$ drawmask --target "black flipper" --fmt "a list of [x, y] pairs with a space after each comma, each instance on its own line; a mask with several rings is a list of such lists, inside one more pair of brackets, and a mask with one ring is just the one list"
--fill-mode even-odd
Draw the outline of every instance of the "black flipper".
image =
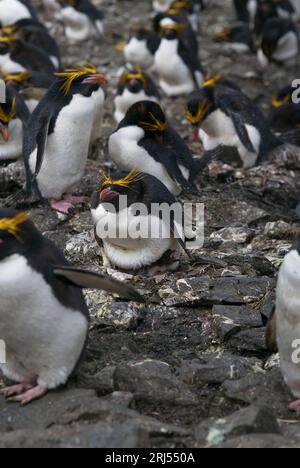
[[47, 141], [48, 134], [51, 118], [48, 116], [44, 116], [43, 120], [41, 122], [42, 127], [41, 128], [37, 136], [37, 147], [38, 147], [36, 163], [35, 172], [33, 176], [35, 178], [37, 177], [40, 171], [43, 162], [45, 149]]
[[143, 303], [146, 301], [144, 299], [133, 287], [108, 276], [87, 271], [64, 266], [53, 266], [53, 272], [55, 276], [71, 285], [79, 288], [83, 288], [104, 290], [110, 293], [115, 294], [133, 301]]

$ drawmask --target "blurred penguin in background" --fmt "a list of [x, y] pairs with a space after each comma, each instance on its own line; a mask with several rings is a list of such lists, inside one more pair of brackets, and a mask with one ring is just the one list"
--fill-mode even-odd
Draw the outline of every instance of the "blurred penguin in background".
[[130, 36], [127, 43], [124, 48], [124, 54], [125, 62], [128, 68], [139, 66], [145, 71], [149, 71], [153, 68], [154, 64], [154, 56], [159, 46], [160, 42], [160, 36], [153, 31], [149, 31], [145, 26], [140, 24], [136, 24], [131, 26], [130, 31]]

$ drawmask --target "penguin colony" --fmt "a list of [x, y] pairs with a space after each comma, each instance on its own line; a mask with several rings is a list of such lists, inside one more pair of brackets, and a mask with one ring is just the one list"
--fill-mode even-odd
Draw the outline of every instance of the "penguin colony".
[[[63, 23], [66, 41], [79, 45], [84, 41], [101, 41], [105, 30], [105, 15], [89, 0], [44, 0], [44, 9], [50, 21], [45, 25], [29, 0], [0, 0], [0, 73], [6, 88], [6, 102], [0, 104], [0, 165], [23, 159], [26, 178], [21, 196], [26, 196], [21, 203], [18, 195], [9, 198], [0, 211], [0, 337], [7, 344], [7, 363], [0, 365], [3, 375], [16, 384], [0, 390], [10, 400], [25, 404], [66, 383], [79, 365], [88, 340], [89, 312], [82, 292], [83, 288], [97, 288], [133, 301], [143, 302], [143, 297], [133, 288], [101, 273], [79, 270], [69, 264], [60, 250], [40, 233], [27, 212], [16, 210], [19, 204], [33, 201], [48, 202], [60, 218], [71, 216], [76, 206], [87, 202], [76, 193], [84, 174], [90, 150], [102, 140], [103, 117], [108, 77], [92, 63], [65, 67], [57, 44], [48, 27], [56, 22]], [[267, 117], [235, 82], [231, 81], [218, 70], [206, 70], [201, 63], [201, 16], [203, 8], [210, 8], [210, 0], [153, 0], [153, 13], [145, 22], [128, 24], [128, 41], [117, 46], [124, 56], [124, 66], [119, 72], [111, 114], [115, 122], [115, 129], [108, 139], [107, 161], [112, 170], [103, 174], [90, 202], [95, 238], [102, 253], [104, 267], [111, 266], [120, 271], [150, 274], [179, 269], [181, 255], [186, 254], [186, 232], [179, 236], [165, 234], [177, 231], [176, 221], [133, 212], [134, 203], [142, 203], [149, 208], [156, 203], [175, 204], [183, 193], [191, 199], [198, 192], [197, 177], [203, 169], [229, 149], [236, 155], [236, 164], [244, 170], [274, 159], [277, 149], [299, 146], [300, 104], [293, 100], [294, 90], [290, 82], [273, 97], [271, 113]], [[271, 63], [289, 69], [299, 60], [299, 38], [300, 0], [233, 0], [231, 4], [237, 20], [211, 38], [220, 45], [220, 54], [228, 49], [238, 53], [256, 54], [259, 65], [264, 69]], [[279, 349], [283, 375], [294, 396], [300, 399], [300, 371], [291, 360], [289, 343], [300, 338], [299, 312], [300, 296], [300, 235], [283, 263], [279, 275], [275, 312], [268, 326], [267, 341], [271, 349]], [[182, 114], [204, 156], [196, 157], [180, 134], [172, 127], [162, 103], [165, 97], [185, 99]], [[157, 238], [138, 239], [130, 237], [130, 226], [138, 221], [141, 225], [151, 223], [159, 227], [161, 235]], [[102, 237], [100, 226], [114, 221], [126, 236]], [[127, 206], [120, 207], [120, 197], [127, 195]], [[300, 412], [300, 404], [297, 400], [290, 408]], [[294, 149], [300, 158], [300, 149]]]

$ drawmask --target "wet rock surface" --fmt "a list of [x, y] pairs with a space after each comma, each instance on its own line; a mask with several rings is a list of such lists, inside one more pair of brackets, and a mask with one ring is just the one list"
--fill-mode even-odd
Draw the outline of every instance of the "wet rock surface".
[[[272, 310], [278, 265], [289, 249], [299, 222], [295, 209], [299, 202], [299, 155], [283, 156], [258, 168], [242, 171], [220, 165], [204, 172], [198, 179], [199, 195], [182, 197], [186, 201], [193, 200], [205, 204], [205, 244], [190, 260], [182, 256], [179, 272], [149, 278], [110, 272], [138, 288], [148, 302], [142, 307], [114, 300], [104, 292], [86, 291], [86, 297], [92, 316], [90, 337], [85, 358], [77, 376], [63, 389], [49, 394], [43, 399], [23, 408], [0, 399], [0, 447], [235, 447], [299, 447], [300, 419], [287, 409], [292, 398], [282, 379], [277, 358], [270, 361], [264, 342], [265, 323]], [[52, 31], [61, 43], [65, 66], [93, 62], [110, 77], [102, 140], [92, 149], [85, 176], [78, 191], [86, 197], [86, 203], [66, 219], [57, 217], [47, 205], [19, 203], [19, 208], [31, 208], [33, 218], [43, 233], [59, 245], [73, 264], [100, 272], [104, 270], [100, 251], [93, 239], [93, 226], [89, 211], [89, 198], [96, 187], [100, 170], [111, 166], [106, 157], [106, 138], [114, 128], [112, 116], [112, 98], [123, 59], [114, 46], [126, 37], [129, 23], [143, 20], [151, 12], [150, 1], [115, 1], [103, 0], [106, 13], [106, 34], [103, 41], [82, 43], [80, 47], [67, 44], [60, 24], [52, 23]], [[235, 81], [268, 112], [271, 94], [295, 77], [295, 71], [290, 72], [272, 65], [265, 73], [259, 69], [255, 56], [247, 55], [236, 56], [212, 41], [212, 33], [223, 28], [232, 18], [230, 3], [212, 0], [212, 5], [203, 14], [200, 38], [202, 62], [206, 69], [219, 70]], [[193, 142], [191, 132], [181, 113], [184, 99], [172, 100], [163, 98], [164, 107], [171, 121], [191, 147], [195, 155], [201, 155], [201, 148]], [[20, 189], [24, 182], [22, 165], [17, 163], [0, 168], [0, 202]], [[196, 254], [219, 261], [219, 264], [200, 261]], [[39, 1], [34, 1], [45, 15]]]

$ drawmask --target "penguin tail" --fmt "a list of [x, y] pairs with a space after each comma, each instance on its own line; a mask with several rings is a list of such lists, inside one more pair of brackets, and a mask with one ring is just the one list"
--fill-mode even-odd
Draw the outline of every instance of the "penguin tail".
[[289, 144], [300, 147], [300, 129], [295, 129], [289, 131], [278, 134], [278, 138], [282, 144]]

